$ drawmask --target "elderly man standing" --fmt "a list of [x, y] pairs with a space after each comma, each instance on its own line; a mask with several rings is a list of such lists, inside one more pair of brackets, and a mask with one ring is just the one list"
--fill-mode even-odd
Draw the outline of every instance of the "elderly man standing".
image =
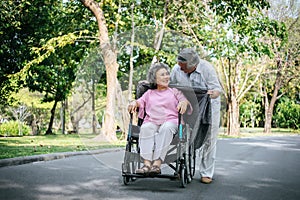
[[205, 89], [210, 98], [211, 120], [210, 130], [208, 132], [204, 143], [199, 150], [197, 149], [199, 156], [197, 160], [199, 162], [199, 170], [202, 183], [208, 184], [212, 182], [214, 173], [216, 152], [216, 146], [219, 129], [220, 119], [220, 110], [221, 106], [220, 99], [220, 95], [222, 91], [222, 88], [220, 83], [216, 72], [214, 68], [210, 63], [206, 61], [201, 59], [197, 53], [193, 48], [186, 48], [181, 50], [177, 57], [177, 63], [172, 70], [171, 75], [171, 82], [183, 86]]

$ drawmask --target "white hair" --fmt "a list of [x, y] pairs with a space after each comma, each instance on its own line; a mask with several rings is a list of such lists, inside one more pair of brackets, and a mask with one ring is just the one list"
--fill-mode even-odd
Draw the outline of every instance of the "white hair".
[[197, 66], [199, 64], [200, 60], [200, 58], [198, 54], [195, 50], [194, 48], [185, 48], [181, 50], [177, 57], [177, 61], [183, 63], [187, 63], [187, 68], [191, 68]]

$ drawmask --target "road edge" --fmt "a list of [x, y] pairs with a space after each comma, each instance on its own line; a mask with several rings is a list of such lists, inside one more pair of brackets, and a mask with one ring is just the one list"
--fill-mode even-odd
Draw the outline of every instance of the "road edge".
[[0, 161], [0, 168], [3, 167], [13, 166], [18, 165], [26, 164], [35, 162], [48, 161], [67, 158], [73, 156], [86, 155], [99, 154], [109, 152], [120, 151], [125, 149], [123, 148], [105, 148], [107, 149], [92, 150], [73, 152], [63, 152], [59, 153], [45, 154], [30, 156], [18, 157], [14, 158], [2, 159]]

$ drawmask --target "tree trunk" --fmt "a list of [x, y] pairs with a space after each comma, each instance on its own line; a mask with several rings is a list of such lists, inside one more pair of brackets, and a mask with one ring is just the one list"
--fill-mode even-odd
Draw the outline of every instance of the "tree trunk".
[[37, 115], [33, 114], [33, 119], [31, 125], [32, 131], [32, 135], [38, 135], [38, 129], [36, 116]]
[[265, 98], [265, 120], [264, 129], [264, 133], [270, 134], [271, 132], [271, 127], [273, 112], [273, 110], [269, 104], [268, 99], [269, 98]]
[[131, 42], [130, 49], [131, 47], [130, 58], [130, 67], [129, 76], [128, 93], [128, 101], [129, 103], [132, 99], [133, 77], [133, 70], [134, 66], [133, 61], [134, 60], [133, 56], [134, 48], [135, 32], [134, 14], [134, 2], [131, 7], [132, 11], [131, 13], [132, 25]]
[[264, 133], [270, 134], [271, 132], [272, 124], [273, 112], [275, 104], [277, 100], [277, 98], [278, 92], [280, 88], [275, 86], [272, 97], [270, 101], [270, 103], [267, 97], [267, 94], [265, 94], [265, 120], [264, 129]]
[[85, 99], [81, 105], [80, 105], [75, 109], [71, 112], [70, 113], [70, 118], [73, 130], [70, 132], [75, 133], [77, 134], [79, 130], [79, 122], [82, 118], [83, 116], [84, 115], [79, 112], [86, 104], [87, 103], [89, 102], [92, 97], [92, 95], [90, 92], [90, 96], [86, 99]]
[[96, 116], [95, 101], [95, 82], [93, 78], [92, 81], [92, 90], [91, 97], [92, 101], [91, 99], [92, 103], [92, 133], [95, 134], [96, 134], [96, 130], [97, 124]]
[[[157, 31], [155, 35], [154, 46], [155, 52], [158, 52], [161, 47], [161, 45], [165, 31], [165, 28], [167, 21], [166, 17], [167, 18], [168, 11], [167, 7], [168, 9], [169, 0], [166, 0], [165, 3], [164, 8], [164, 12], [161, 26], [162, 26], [159, 31]], [[153, 64], [159, 61], [157, 57], [158, 56], [154, 56], [152, 60], [151, 64]], [[156, 30], [158, 30], [159, 29], [158, 20], [155, 21], [157, 21], [156, 26]]]
[[107, 100], [106, 108], [104, 124], [102, 130], [103, 135], [110, 141], [114, 141], [117, 140], [116, 133], [115, 134], [116, 129], [115, 124], [114, 106], [116, 89], [117, 81], [117, 73], [118, 69], [117, 56], [110, 42], [105, 18], [103, 12], [98, 3], [93, 0], [80, 0], [88, 9], [92, 11], [97, 20], [98, 24], [99, 32], [100, 47], [102, 51], [104, 62], [106, 68], [107, 86], [107, 97], [106, 102]]
[[227, 121], [227, 134], [235, 136], [240, 134], [240, 130], [239, 115], [239, 104], [237, 101], [236, 97], [233, 96], [232, 95], [227, 103], [228, 104]]
[[[120, 117], [118, 122], [118, 126], [119, 126], [123, 134], [128, 132], [128, 125], [130, 120], [130, 116], [127, 109], [128, 104], [126, 96], [126, 92], [124, 93], [121, 88], [121, 86], [118, 81], [117, 86], [117, 91], [115, 99], [116, 99], [116, 112], [120, 113]], [[124, 135], [122, 135], [122, 138], [124, 138]]]
[[60, 112], [61, 116], [61, 128], [62, 134], [65, 134], [65, 116], [66, 102], [65, 101], [61, 101], [61, 114]]
[[52, 131], [53, 121], [54, 123], [55, 112], [57, 104], [57, 99], [56, 101], [55, 99], [54, 104], [51, 110], [51, 115], [50, 120], [47, 131], [46, 130], [46, 135], [52, 134], [53, 133]]
[[76, 121], [74, 115], [71, 115], [70, 118], [73, 130], [70, 132], [73, 133], [78, 134], [78, 121]]
[[264, 91], [265, 101], [265, 118], [264, 133], [268, 133], [267, 134], [271, 133], [272, 123], [273, 112], [275, 104], [278, 98], [278, 93], [281, 87], [282, 81], [282, 73], [281, 75], [282, 65], [280, 58], [277, 62], [277, 70], [275, 83], [273, 93], [270, 101], [269, 103], [268, 96], [268, 95], [265, 89]]
[[226, 80], [227, 90], [227, 94], [226, 94], [228, 110], [227, 113], [227, 135], [233, 135], [235, 136], [240, 134], [239, 112], [239, 103], [238, 99], [239, 85], [239, 78], [240, 70], [238, 64], [238, 62], [236, 61], [232, 63], [230, 59], [229, 58], [224, 62], [227, 63], [228, 68], [227, 66], [223, 64], [223, 69], [224, 73], [227, 67], [228, 70]]

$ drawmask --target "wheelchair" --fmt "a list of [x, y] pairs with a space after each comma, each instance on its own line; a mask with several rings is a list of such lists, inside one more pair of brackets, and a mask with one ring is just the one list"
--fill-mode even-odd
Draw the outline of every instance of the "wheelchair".
[[[140, 127], [144, 119], [138, 118], [137, 124], [133, 124], [133, 116], [134, 115], [130, 114], [130, 119], [127, 137], [127, 141], [125, 151], [124, 159], [122, 165], [122, 174], [124, 186], [129, 184], [129, 182], [133, 182], [140, 178], [167, 178], [173, 180], [179, 180], [180, 187], [185, 188], [187, 184], [191, 182], [195, 173], [195, 160], [196, 158], [192, 133], [191, 127], [186, 123], [182, 123], [181, 119], [182, 117], [179, 113], [178, 118], [178, 130], [176, 134], [174, 134], [173, 139], [170, 145], [165, 159], [162, 164], [162, 166], [165, 165], [169, 167], [171, 172], [158, 174], [136, 174], [135, 171], [143, 165], [143, 160], [140, 155], [139, 140]], [[137, 86], [137, 98], [149, 89], [149, 87], [146, 83], [142, 83]]]

